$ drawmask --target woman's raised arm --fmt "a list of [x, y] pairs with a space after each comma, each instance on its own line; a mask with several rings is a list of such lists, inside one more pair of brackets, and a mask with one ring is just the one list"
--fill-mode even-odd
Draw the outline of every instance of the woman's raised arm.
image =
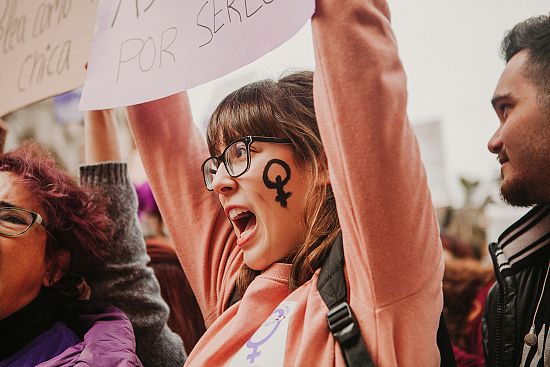
[[316, 68], [314, 86], [315, 106], [321, 134], [328, 158], [331, 182], [335, 195], [343, 236], [345, 258], [350, 287], [351, 306], [357, 305], [372, 310], [370, 316], [359, 320], [369, 348], [377, 358], [375, 365], [433, 365], [439, 357], [435, 339], [442, 303], [441, 283], [443, 268], [438, 227], [416, 139], [406, 114], [407, 96], [405, 73], [398, 55], [396, 40], [391, 29], [389, 9], [385, 0], [318, 0], [312, 23], [316, 57]]
[[120, 153], [116, 123], [110, 110], [87, 112], [85, 122], [85, 134], [86, 166], [80, 167], [81, 183], [98, 189], [108, 200], [108, 214], [113, 223], [113, 235], [111, 241], [105, 244], [104, 250], [106, 255], [102, 265], [87, 279], [92, 289], [92, 299], [112, 304], [125, 312], [132, 322], [136, 338], [136, 351], [144, 366], [181, 366], [186, 359], [181, 338], [167, 327], [169, 309], [161, 297], [159, 286], [152, 269], [146, 266], [150, 260], [147, 255], [142, 233], [137, 218], [137, 201], [134, 189], [130, 182], [127, 172], [127, 165], [120, 162]]

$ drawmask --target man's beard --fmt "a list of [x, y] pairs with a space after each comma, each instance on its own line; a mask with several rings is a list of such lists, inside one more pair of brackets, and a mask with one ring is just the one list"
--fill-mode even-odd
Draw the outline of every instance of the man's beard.
[[543, 199], [540, 198], [533, 189], [536, 185], [530, 184], [526, 180], [516, 179], [508, 179], [501, 182], [500, 193], [501, 199], [506, 203], [513, 206], [522, 207], [529, 207], [538, 204], [542, 204]]

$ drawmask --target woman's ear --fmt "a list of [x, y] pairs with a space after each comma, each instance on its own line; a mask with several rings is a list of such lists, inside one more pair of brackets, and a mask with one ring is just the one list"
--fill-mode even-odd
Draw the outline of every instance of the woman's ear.
[[42, 283], [44, 287], [50, 287], [54, 285], [62, 278], [70, 264], [70, 254], [68, 250], [59, 250], [53, 258], [48, 258], [46, 261], [46, 271], [43, 278]]

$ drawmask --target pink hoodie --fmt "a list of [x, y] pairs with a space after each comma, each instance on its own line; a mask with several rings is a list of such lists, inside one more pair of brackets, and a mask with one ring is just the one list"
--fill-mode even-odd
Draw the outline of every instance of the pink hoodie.
[[[350, 304], [358, 319], [361, 331], [376, 366], [439, 366], [439, 354], [436, 343], [436, 333], [442, 306], [441, 286], [443, 267], [438, 228], [417, 143], [406, 115], [406, 80], [390, 25], [388, 5], [383, 1], [351, 0], [318, 0], [316, 13], [312, 22], [317, 66], [315, 73], [314, 93], [317, 117], [329, 164], [330, 175], [342, 228]], [[189, 356], [187, 366], [345, 366], [340, 348], [328, 329], [326, 318], [327, 309], [316, 288], [317, 275], [292, 293], [288, 291], [289, 264], [275, 263], [252, 282], [241, 301], [224, 311], [242, 261], [242, 251], [235, 246], [235, 236], [215, 194], [205, 190], [199, 166], [208, 154], [203, 137], [193, 125], [186, 94], [179, 94], [154, 102], [128, 108], [132, 129], [156, 198], [174, 241], [179, 257], [200, 304], [208, 329]]]

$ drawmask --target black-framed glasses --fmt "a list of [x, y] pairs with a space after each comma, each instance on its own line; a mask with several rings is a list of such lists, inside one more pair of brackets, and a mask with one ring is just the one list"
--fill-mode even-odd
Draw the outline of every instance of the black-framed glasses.
[[42, 218], [39, 214], [22, 208], [14, 207], [0, 207], [0, 235], [7, 237], [17, 237], [22, 235], [28, 231], [35, 223], [41, 226], [45, 229]]
[[291, 140], [286, 138], [282, 138], [259, 136], [246, 136], [232, 142], [232, 143], [227, 146], [220, 156], [212, 156], [205, 160], [201, 168], [206, 187], [209, 191], [213, 191], [213, 181], [218, 169], [219, 165], [223, 162], [228, 173], [231, 177], [236, 178], [247, 172], [250, 167], [251, 158], [250, 149], [251, 144], [256, 141], [274, 143], [290, 144]]

